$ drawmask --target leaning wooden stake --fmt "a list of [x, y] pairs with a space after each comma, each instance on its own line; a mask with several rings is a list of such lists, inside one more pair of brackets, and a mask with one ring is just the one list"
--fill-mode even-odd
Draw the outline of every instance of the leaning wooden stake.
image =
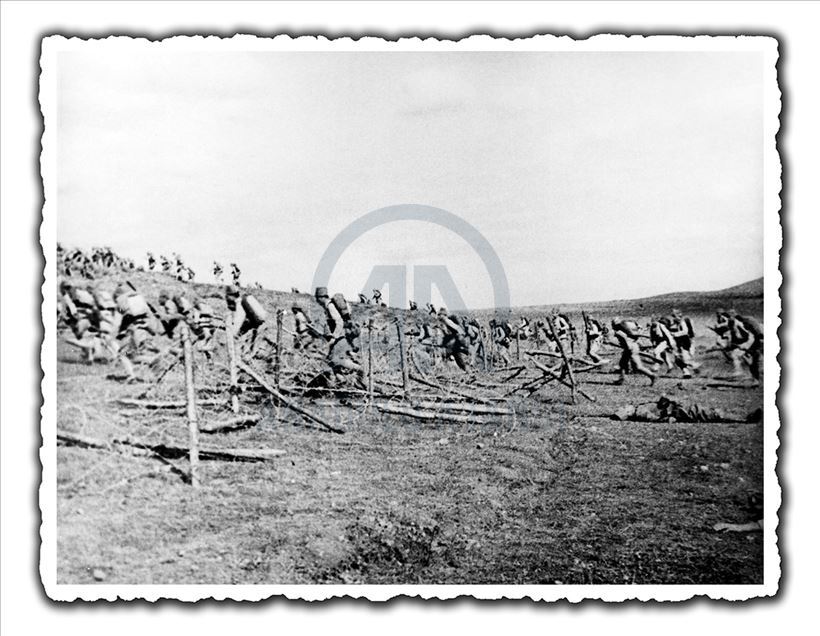
[[516, 361], [520, 361], [521, 357], [520, 332], [520, 328], [516, 330]]
[[408, 416], [417, 419], [440, 422], [475, 423], [475, 424], [488, 423], [492, 421], [477, 419], [477, 415], [467, 415], [448, 413], [442, 413], [438, 411], [428, 411], [411, 408], [380, 404], [375, 407], [382, 412], [392, 414]]
[[[556, 380], [560, 383], [572, 389], [572, 385], [551, 369], [540, 363], [531, 356], [530, 360], [534, 365], [546, 375]], [[579, 388], [576, 388], [578, 393], [589, 400], [595, 402], [595, 398]]]
[[487, 371], [493, 371], [495, 366], [495, 349], [494, 336], [491, 325], [488, 325], [487, 330], [486, 347], [489, 353], [489, 367], [486, 368]]
[[405, 398], [410, 398], [410, 384], [409, 369], [407, 361], [407, 351], [404, 332], [401, 320], [397, 319], [396, 323], [399, 342], [400, 354], [400, 362], [401, 368], [403, 389]]
[[429, 380], [419, 374], [411, 374], [411, 378], [418, 383], [438, 390], [443, 393], [450, 393], [457, 396], [475, 401], [475, 402], [485, 404], [491, 404], [495, 400], [497, 401], [503, 399], [501, 396], [490, 399], [481, 397], [465, 392], [463, 392], [451, 387], [445, 387], [438, 383]]
[[187, 405], [187, 415], [189, 427], [190, 442], [189, 451], [190, 471], [191, 483], [194, 488], [198, 488], [200, 484], [199, 473], [199, 452], [198, 447], [199, 429], [196, 410], [196, 395], [194, 381], [194, 373], [193, 356], [190, 332], [187, 324], [183, 322], [180, 331], [182, 340], [184, 361]]
[[275, 398], [279, 403], [283, 404], [295, 412], [331, 431], [337, 433], [344, 433], [344, 430], [333, 426], [324, 421], [321, 417], [301, 407], [278, 391], [267, 380], [263, 374], [256, 370], [243, 360], [238, 360], [238, 367], [252, 378], [263, 388]]
[[239, 410], [238, 391], [238, 376], [236, 355], [235, 340], [234, 316], [232, 311], [228, 309], [225, 318], [226, 329], [225, 330], [229, 365], [230, 381], [231, 409], [233, 413], [238, 414]]
[[368, 400], [373, 401], [374, 378], [373, 355], [373, 318], [371, 317], [368, 322], [367, 353], [367, 367], [368, 371], [367, 388]]
[[281, 383], [281, 373], [283, 353], [282, 351], [283, 333], [283, 319], [284, 311], [280, 309], [277, 311], [276, 318], [277, 333], [276, 334], [276, 353], [274, 373], [275, 386], [279, 390]]

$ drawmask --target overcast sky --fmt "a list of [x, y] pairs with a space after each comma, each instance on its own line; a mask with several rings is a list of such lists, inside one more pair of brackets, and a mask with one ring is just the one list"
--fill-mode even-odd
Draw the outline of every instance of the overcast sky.
[[[256, 281], [274, 289], [309, 288], [319, 257], [336, 234], [357, 217], [379, 208], [408, 202], [444, 208], [473, 224], [495, 248], [507, 273], [513, 306], [637, 297], [672, 291], [721, 289], [762, 275], [763, 59], [758, 53], [291, 53], [269, 52], [182, 53], [157, 48], [153, 52], [62, 52], [59, 65], [58, 180], [58, 239], [66, 246], [107, 245], [144, 263], [146, 251], [181, 254], [203, 281], [212, 281], [211, 261], [238, 262], [246, 284]], [[469, 307], [491, 306], [491, 284], [480, 260], [460, 237], [431, 224], [403, 222], [377, 228], [355, 242], [337, 265], [331, 289], [355, 296], [376, 264], [445, 264]]]

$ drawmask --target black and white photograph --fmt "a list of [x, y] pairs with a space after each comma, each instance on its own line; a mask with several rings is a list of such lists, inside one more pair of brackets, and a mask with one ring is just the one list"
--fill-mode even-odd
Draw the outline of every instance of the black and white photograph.
[[781, 574], [777, 534], [781, 495], [777, 474], [780, 296], [780, 193], [778, 43], [773, 37], [558, 37], [427, 39], [268, 37], [70, 38], [52, 34], [43, 40], [38, 100], [44, 118], [41, 166], [45, 200], [40, 238], [45, 258], [40, 576], [50, 599], [269, 598], [391, 597], [685, 600], [697, 595], [737, 600], [774, 594]]

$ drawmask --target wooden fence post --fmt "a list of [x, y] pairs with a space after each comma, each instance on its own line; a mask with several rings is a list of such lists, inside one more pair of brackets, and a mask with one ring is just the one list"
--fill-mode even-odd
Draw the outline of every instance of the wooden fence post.
[[367, 354], [368, 376], [368, 384], [367, 388], [369, 401], [373, 401], [373, 389], [374, 385], [373, 378], [374, 374], [373, 363], [373, 318], [371, 317], [368, 322]]
[[405, 399], [410, 398], [410, 384], [406, 345], [402, 322], [401, 319], [396, 319], [396, 323], [400, 350], [400, 361], [402, 376], [403, 391]]
[[519, 328], [517, 329], [516, 330], [516, 361], [520, 361], [521, 358], [520, 353], [520, 328]]
[[284, 310], [277, 310], [276, 319], [277, 332], [276, 337], [276, 353], [274, 375], [275, 373], [275, 385], [277, 390], [279, 390], [281, 385], [281, 373], [283, 354], [282, 348], [283, 336], [283, 318]]
[[236, 361], [236, 351], [235, 347], [233, 313], [229, 308], [225, 317], [225, 326], [227, 350], [228, 355], [230, 379], [231, 407], [232, 412], [236, 414], [239, 412], [238, 392], [238, 373]]
[[200, 484], [199, 473], [199, 451], [198, 444], [199, 432], [196, 408], [196, 396], [194, 380], [194, 363], [190, 333], [187, 323], [181, 322], [181, 334], [184, 362], [186, 390], [186, 401], [190, 440], [190, 447], [189, 451], [191, 483], [194, 488], [198, 488]]
[[488, 324], [487, 331], [488, 336], [487, 339], [487, 345], [489, 349], [489, 360], [490, 370], [495, 370], [495, 340], [492, 325]]

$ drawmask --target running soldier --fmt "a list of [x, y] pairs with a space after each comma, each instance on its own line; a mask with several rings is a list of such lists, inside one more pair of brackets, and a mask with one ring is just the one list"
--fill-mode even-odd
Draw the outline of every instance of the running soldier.
[[677, 309], [673, 309], [671, 318], [666, 322], [675, 341], [676, 347], [676, 364], [681, 368], [684, 377], [691, 377], [693, 370], [697, 369], [699, 365], [695, 364], [693, 353], [693, 339], [695, 335], [694, 329], [691, 320], [687, 317], [683, 315], [681, 311]]
[[566, 351], [572, 350], [572, 327], [567, 315], [560, 313], [559, 309], [553, 309], [552, 322], [555, 331], [554, 335], [559, 340]]
[[190, 315], [190, 325], [198, 350], [202, 352], [208, 362], [213, 364], [213, 351], [215, 346], [214, 337], [218, 324], [216, 314], [212, 306], [204, 300], [198, 299], [194, 304], [193, 311]]
[[230, 263], [231, 270], [231, 274], [233, 285], [237, 287], [240, 287], [241, 270], [239, 268], [235, 263]]
[[641, 336], [637, 323], [631, 320], [627, 320], [616, 317], [612, 321], [613, 334], [622, 352], [619, 362], [619, 378], [615, 384], [624, 384], [626, 374], [630, 372], [630, 366], [636, 371], [650, 378], [650, 386], [654, 385], [656, 377], [655, 373], [646, 367], [642, 361], [640, 347], [637, 341]]
[[295, 351], [312, 349], [316, 341], [321, 339], [322, 335], [315, 327], [308, 318], [303, 309], [297, 305], [293, 305], [292, 310], [295, 326], [295, 331], [293, 335], [293, 347]]
[[508, 323], [502, 323], [493, 318], [490, 322], [490, 336], [493, 340], [495, 352], [497, 353], [500, 362], [505, 366], [510, 366], [511, 329]]
[[84, 353], [85, 361], [92, 365], [98, 352], [98, 344], [96, 326], [96, 304], [92, 292], [88, 289], [78, 288], [66, 281], [61, 284], [61, 302], [64, 309], [65, 321], [72, 333], [73, 338], [66, 338], [66, 342], [80, 349]]
[[361, 387], [365, 387], [363, 367], [358, 359], [360, 330], [351, 319], [350, 311], [346, 301], [341, 294], [336, 294], [331, 300], [326, 287], [318, 287], [315, 291], [315, 298], [324, 310], [326, 321], [325, 339], [329, 345], [326, 360], [330, 369], [316, 377], [311, 383], [312, 386], [330, 386], [335, 385], [343, 381], [345, 377], [354, 374], [357, 382]]
[[733, 365], [735, 379], [740, 379], [744, 375], [742, 369], [744, 364], [748, 365], [749, 370], [754, 380], [759, 383], [763, 349], [763, 330], [761, 325], [753, 318], [746, 316], [739, 316], [735, 310], [728, 310], [722, 317], [726, 320], [720, 320], [717, 326], [712, 329], [720, 336], [726, 336], [728, 342], [726, 352]]
[[150, 322], [150, 309], [144, 297], [135, 291], [128, 288], [124, 285], [119, 285], [115, 291], [114, 298], [119, 312], [122, 316], [116, 335], [116, 343], [112, 344], [112, 348], [127, 374], [126, 382], [139, 381], [134, 371], [134, 362], [141, 362], [150, 344], [150, 339], [154, 334], [154, 330]]
[[213, 272], [214, 278], [217, 284], [221, 285], [223, 282], [223, 268], [221, 264], [213, 260]]
[[602, 363], [603, 359], [599, 354], [601, 349], [604, 335], [604, 329], [600, 322], [595, 318], [584, 313], [583, 316], [585, 330], [586, 344], [586, 353], [588, 358], [596, 364]]
[[671, 372], [673, 368], [673, 363], [676, 359], [677, 344], [673, 336], [664, 319], [660, 317], [654, 317], [649, 326], [649, 336], [654, 357], [663, 361], [667, 368], [667, 372]]
[[439, 318], [443, 329], [444, 335], [442, 345], [445, 352], [445, 356], [453, 359], [459, 368], [463, 371], [467, 371], [470, 363], [470, 348], [469, 341], [462, 326], [457, 318], [451, 318], [445, 308], [439, 309]]

